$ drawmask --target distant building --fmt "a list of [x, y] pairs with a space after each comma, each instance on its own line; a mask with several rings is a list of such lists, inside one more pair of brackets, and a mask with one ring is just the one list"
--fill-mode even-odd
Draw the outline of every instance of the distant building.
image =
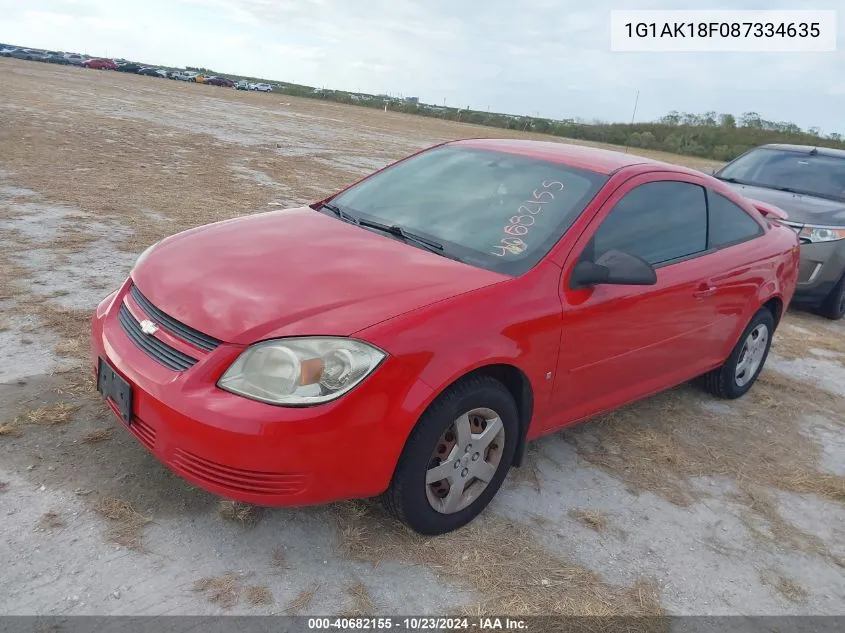
[[418, 104], [419, 102], [419, 98], [417, 97], [405, 97], [405, 102], [414, 104]]

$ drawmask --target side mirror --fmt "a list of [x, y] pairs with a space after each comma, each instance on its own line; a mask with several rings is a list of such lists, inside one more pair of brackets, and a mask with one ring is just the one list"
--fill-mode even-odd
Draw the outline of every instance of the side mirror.
[[657, 281], [656, 273], [653, 267], [639, 257], [617, 250], [611, 250], [600, 257], [596, 262], [580, 261], [574, 268], [570, 284], [573, 289], [582, 288], [600, 284], [619, 285], [654, 285]]

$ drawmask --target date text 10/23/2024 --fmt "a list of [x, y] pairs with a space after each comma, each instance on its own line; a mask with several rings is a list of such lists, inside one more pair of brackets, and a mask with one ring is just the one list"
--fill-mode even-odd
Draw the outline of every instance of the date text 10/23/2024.
[[410, 617], [406, 616], [396, 617], [362, 617], [340, 618], [325, 617], [309, 618], [307, 624], [308, 630], [319, 631], [331, 631], [390, 630], [399, 632], [458, 631], [466, 630], [485, 631], [493, 630], [528, 631], [530, 627], [525, 619], [506, 617]]
[[619, 52], [836, 52], [837, 28], [837, 12], [833, 10], [669, 10], [624, 10], [611, 12], [611, 51]]

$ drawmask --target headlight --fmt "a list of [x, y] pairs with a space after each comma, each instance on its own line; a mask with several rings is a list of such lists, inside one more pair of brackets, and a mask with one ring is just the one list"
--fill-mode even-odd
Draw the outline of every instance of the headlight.
[[161, 241], [160, 241], [153, 244], [146, 249], [139, 255], [134, 264], [133, 268], [137, 267], [142, 261]]
[[226, 371], [217, 383], [220, 388], [252, 399], [276, 405], [297, 406], [322, 403], [336, 399], [356, 386], [379, 365], [387, 354], [365, 342], [339, 337], [309, 337], [271, 340], [252, 345], [239, 356]]
[[841, 239], [845, 239], [845, 227], [827, 227], [807, 225], [803, 227], [799, 233], [799, 238], [814, 243], [834, 241]]

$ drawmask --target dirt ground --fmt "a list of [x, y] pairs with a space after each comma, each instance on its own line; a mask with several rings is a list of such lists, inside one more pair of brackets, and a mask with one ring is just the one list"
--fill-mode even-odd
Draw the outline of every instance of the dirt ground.
[[[369, 501], [292, 510], [263, 510], [224, 502], [172, 476], [106, 411], [83, 370], [89, 314], [98, 301], [126, 277], [139, 251], [162, 237], [195, 225], [313, 200], [412, 150], [449, 138], [510, 135], [505, 131], [275, 95], [256, 94], [158, 79], [0, 59], [0, 517], [0, 614], [492, 613], [527, 614], [845, 614], [845, 325], [793, 310], [783, 318], [766, 371], [748, 397], [736, 402], [716, 401], [688, 385], [536, 442], [483, 517], [464, 530], [436, 539], [422, 539], [398, 527]], [[660, 155], [704, 170], [713, 162]]]

